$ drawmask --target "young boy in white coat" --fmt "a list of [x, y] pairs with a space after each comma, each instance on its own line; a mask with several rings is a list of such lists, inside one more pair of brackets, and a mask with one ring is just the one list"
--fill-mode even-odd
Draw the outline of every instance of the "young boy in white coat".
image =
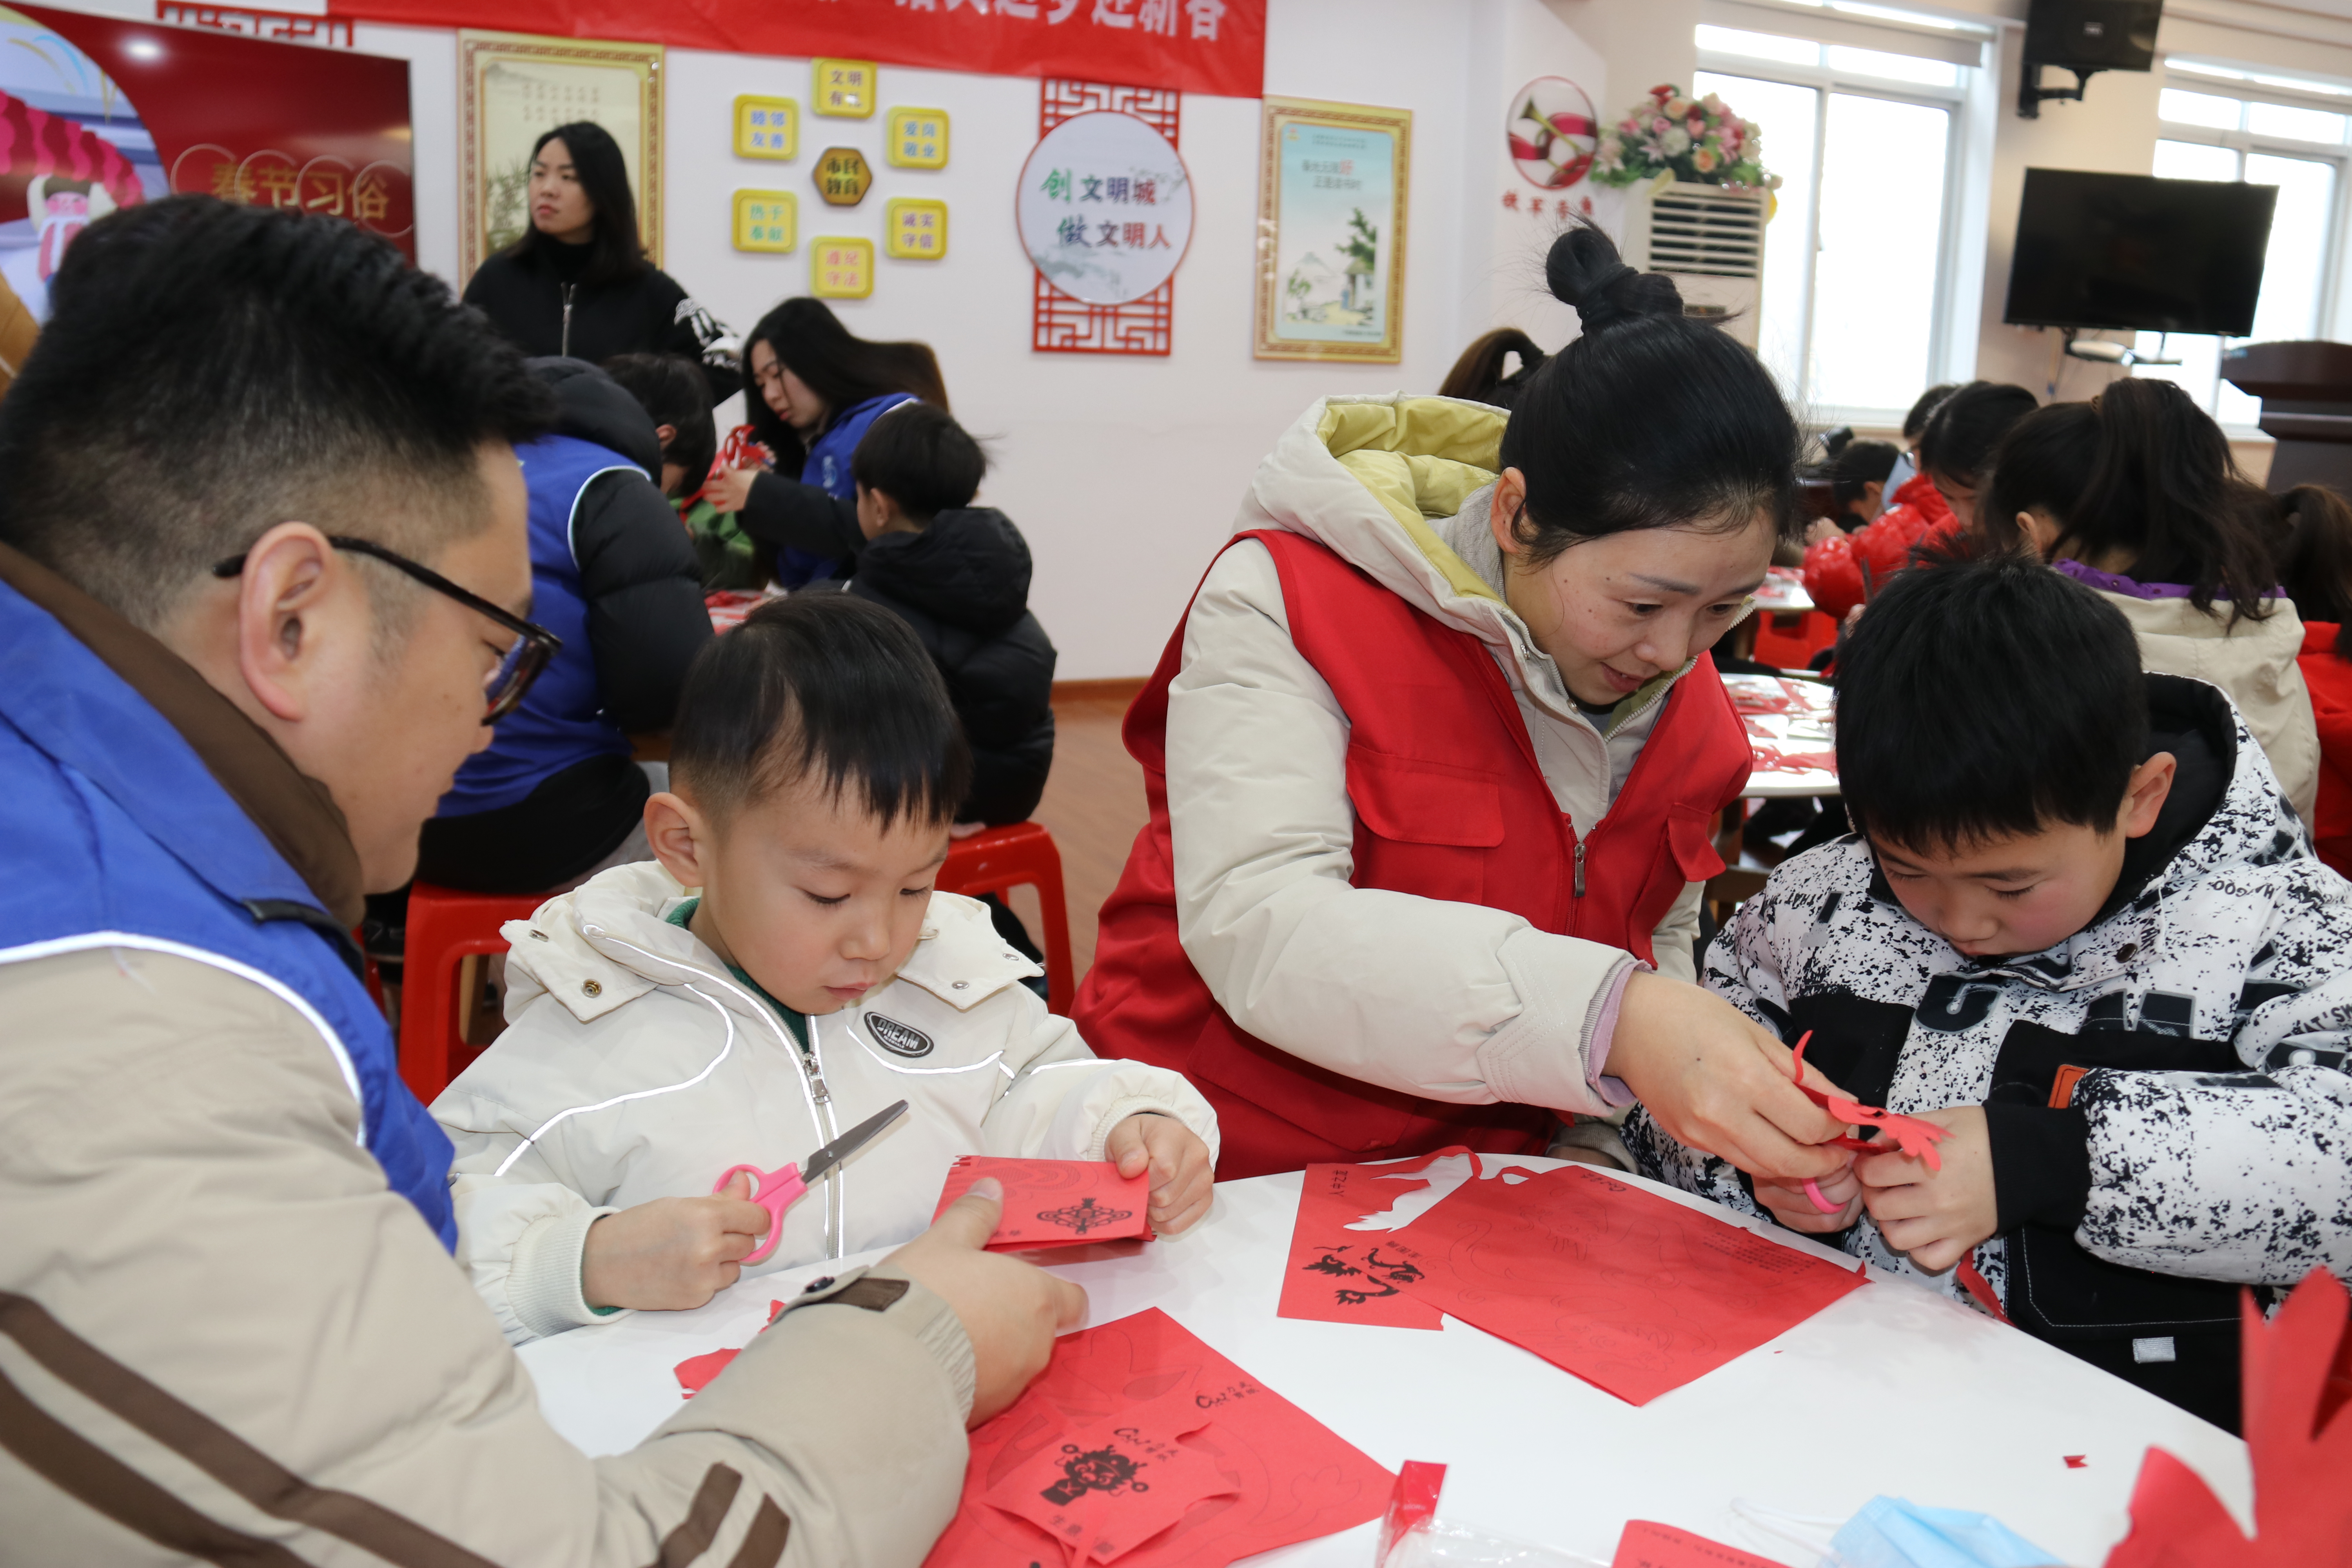
[[738, 1163], [774, 1171], [902, 1098], [911, 1110], [786, 1211], [780, 1245], [750, 1271], [782, 1269], [902, 1241], [925, 1228], [953, 1159], [970, 1153], [1115, 1161], [1127, 1176], [1150, 1171], [1150, 1223], [1162, 1235], [1185, 1229], [1208, 1209], [1217, 1129], [1208, 1103], [1176, 1072], [1093, 1057], [1073, 1026], [1019, 983], [1037, 970], [997, 938], [983, 904], [932, 889], [970, 775], [969, 752], [932, 660], [889, 611], [845, 595], [801, 595], [763, 606], [698, 658], [678, 707], [668, 792], [647, 801], [646, 829], [657, 862], [615, 868], [509, 926], [509, 1029], [432, 1106], [457, 1150], [452, 1175], [461, 1263], [517, 1344], [638, 1309], [691, 1309], [737, 1279], [771, 1223], [742, 1176], [713, 1196], [719, 1173]]

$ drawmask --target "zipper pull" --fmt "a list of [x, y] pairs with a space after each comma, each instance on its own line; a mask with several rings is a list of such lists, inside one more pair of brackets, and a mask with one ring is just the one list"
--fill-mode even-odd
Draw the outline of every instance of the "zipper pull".
[[826, 1085], [820, 1073], [813, 1071], [811, 1075], [814, 1100], [821, 1105], [830, 1103], [831, 1098]]
[[568, 283], [562, 286], [562, 317], [560, 352], [563, 357], [569, 357], [569, 337], [575, 286]]
[[1587, 847], [1585, 842], [1580, 841], [1574, 846], [1573, 858], [1573, 893], [1576, 898], [1584, 897], [1586, 890], [1586, 858]]

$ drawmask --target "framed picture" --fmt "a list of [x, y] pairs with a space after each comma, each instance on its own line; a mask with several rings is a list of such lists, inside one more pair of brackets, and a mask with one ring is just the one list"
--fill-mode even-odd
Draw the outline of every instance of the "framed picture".
[[468, 30], [458, 31], [462, 130], [459, 262], [463, 279], [468, 279], [485, 258], [518, 238], [529, 222], [527, 186], [532, 144], [542, 132], [567, 122], [588, 120], [609, 131], [623, 152], [648, 258], [660, 265], [662, 228], [662, 46]]
[[1260, 359], [1314, 359], [1395, 363], [1401, 362], [1412, 118], [1409, 110], [1268, 97], [1264, 100], [1254, 354]]

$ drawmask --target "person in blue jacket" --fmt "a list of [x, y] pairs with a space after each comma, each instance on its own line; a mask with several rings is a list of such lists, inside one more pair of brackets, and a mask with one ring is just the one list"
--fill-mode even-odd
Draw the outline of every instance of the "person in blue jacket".
[[866, 541], [857, 520], [851, 456], [875, 420], [903, 402], [919, 399], [945, 411], [950, 406], [935, 354], [919, 342], [886, 342], [858, 339], [822, 300], [804, 297], [786, 300], [760, 321], [747, 341], [744, 356], [751, 395], [746, 400], [753, 432], [775, 457], [775, 469], [740, 468], [714, 479], [708, 492], [719, 512], [739, 512], [743, 531], [776, 552], [776, 581], [787, 590], [846, 574], [845, 568], [862, 552]]

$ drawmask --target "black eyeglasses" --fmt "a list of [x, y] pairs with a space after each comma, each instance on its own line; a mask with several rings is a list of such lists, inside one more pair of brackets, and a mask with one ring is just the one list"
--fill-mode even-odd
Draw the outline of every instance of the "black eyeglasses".
[[[336, 549], [365, 555], [388, 564], [425, 586], [450, 598], [516, 634], [517, 639], [484, 683], [487, 706], [483, 724], [494, 723], [512, 711], [562, 645], [556, 634], [513, 614], [460, 586], [430, 569], [371, 541], [351, 536], [328, 536], [328, 542]], [[244, 553], [217, 563], [211, 570], [215, 578], [233, 578], [241, 574], [248, 558]]]

